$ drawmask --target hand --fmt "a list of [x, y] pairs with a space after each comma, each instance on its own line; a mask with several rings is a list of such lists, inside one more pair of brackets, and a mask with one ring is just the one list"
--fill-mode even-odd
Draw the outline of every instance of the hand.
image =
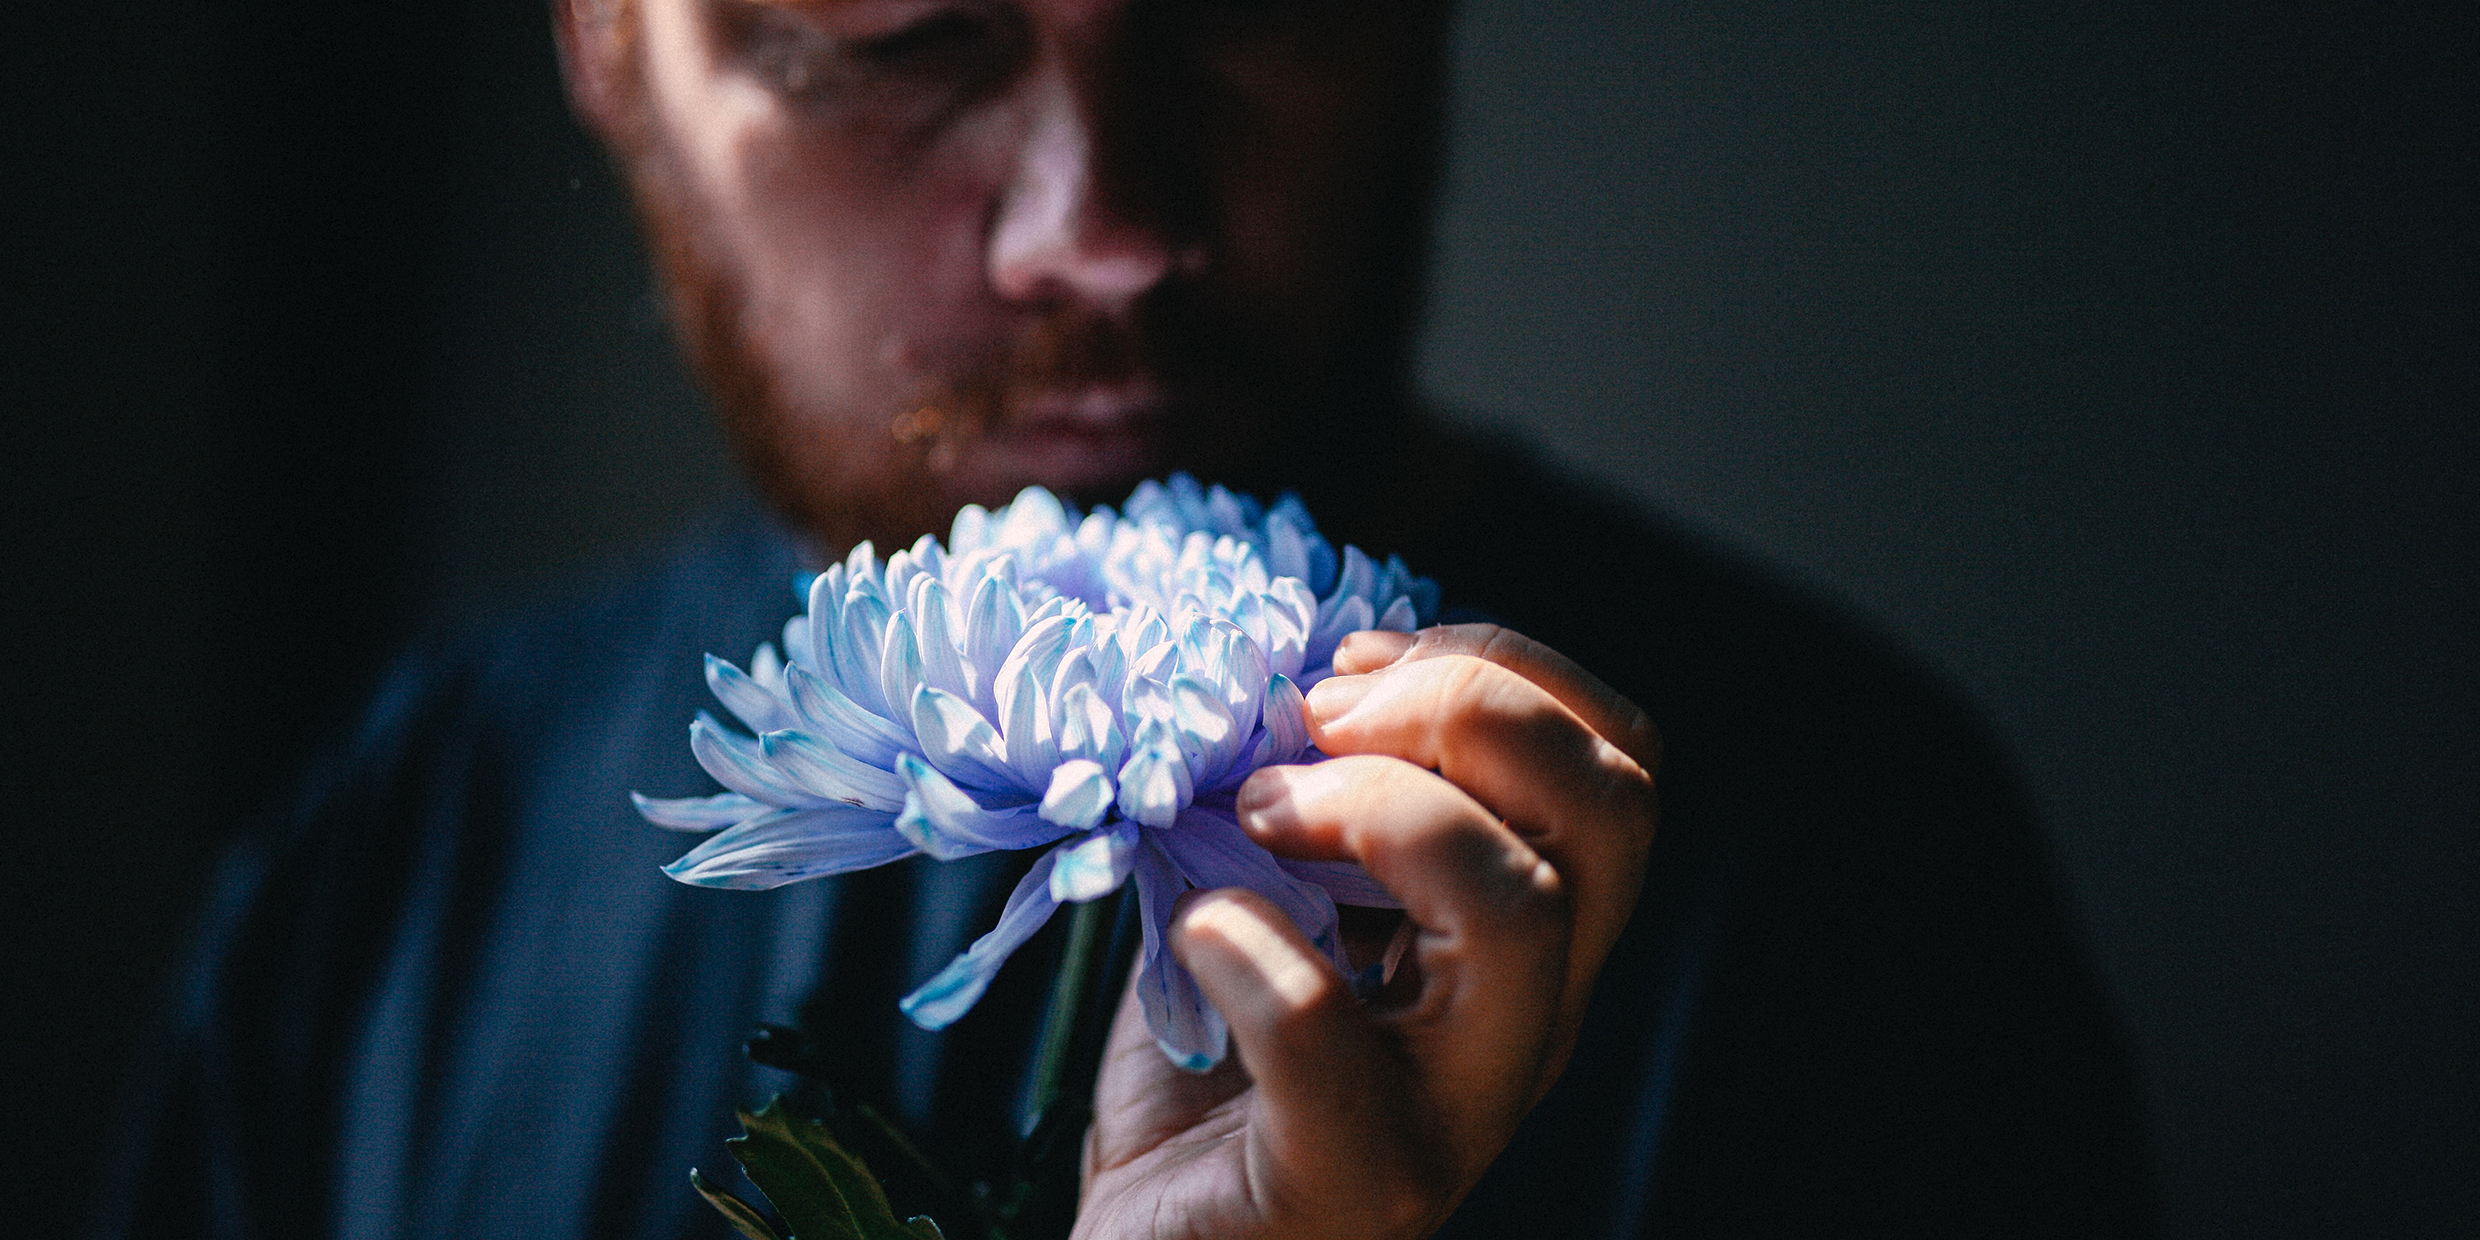
[[1419, 1237], [1437, 1228], [1479, 1178], [1566, 1063], [1597, 973], [1635, 905], [1655, 824], [1659, 736], [1642, 711], [1549, 648], [1494, 626], [1456, 626], [1406, 634], [1356, 633], [1337, 653], [1337, 674], [1307, 695], [1312, 734], [1330, 762], [1259, 770], [1239, 791], [1242, 827], [1278, 855], [1358, 861], [1407, 906], [1386, 984], [1367, 1003], [1268, 901], [1237, 888], [1192, 895], [1174, 920], [1170, 945], [1229, 1024], [1237, 1053], [1207, 1075], [1177, 1072], [1152, 1044], [1134, 1002], [1122, 1002], [1098, 1085], [1076, 1236], [1193, 1240], [1205, 1237]]

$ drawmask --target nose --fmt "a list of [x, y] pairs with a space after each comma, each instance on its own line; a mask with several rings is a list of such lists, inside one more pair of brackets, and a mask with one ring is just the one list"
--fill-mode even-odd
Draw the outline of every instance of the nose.
[[1048, 72], [1027, 83], [1028, 122], [1011, 171], [1001, 189], [988, 242], [989, 280], [997, 295], [1015, 301], [1078, 301], [1115, 316], [1164, 279], [1175, 262], [1174, 250], [1137, 195], [1124, 170], [1111, 167], [1096, 102], [1060, 72]]

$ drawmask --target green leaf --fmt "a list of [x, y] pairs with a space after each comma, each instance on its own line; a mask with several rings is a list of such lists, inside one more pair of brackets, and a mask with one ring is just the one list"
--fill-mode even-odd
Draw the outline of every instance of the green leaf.
[[824, 1124], [791, 1116], [777, 1097], [756, 1113], [739, 1113], [745, 1136], [727, 1141], [726, 1146], [792, 1230], [792, 1240], [921, 1240], [922, 1233], [896, 1220], [882, 1188], [866, 1166], [839, 1145]]
[[785, 1240], [757, 1210], [705, 1178], [696, 1168], [690, 1171], [692, 1187], [727, 1219], [737, 1231], [750, 1240]]
[[918, 1215], [906, 1220], [903, 1234], [912, 1240], [944, 1240], [943, 1234], [933, 1220], [928, 1215]]

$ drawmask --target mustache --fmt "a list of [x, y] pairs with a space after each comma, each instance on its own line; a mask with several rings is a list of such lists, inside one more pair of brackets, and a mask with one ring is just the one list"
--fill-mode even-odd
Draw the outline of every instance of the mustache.
[[889, 418], [889, 433], [900, 443], [930, 445], [934, 467], [963, 440], [1001, 432], [1031, 396], [1163, 384], [1201, 373], [1210, 355], [1162, 314], [1111, 318], [1064, 307], [1043, 312], [1008, 337], [1001, 347], [947, 373], [933, 376]]

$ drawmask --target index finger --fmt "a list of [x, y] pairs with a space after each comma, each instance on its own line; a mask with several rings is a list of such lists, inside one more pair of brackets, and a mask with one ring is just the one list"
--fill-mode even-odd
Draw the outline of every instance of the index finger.
[[1384, 631], [1362, 631], [1346, 636], [1332, 659], [1338, 675], [1364, 674], [1400, 663], [1445, 656], [1470, 656], [1501, 666], [1538, 685], [1574, 713], [1604, 739], [1636, 761], [1649, 776], [1657, 773], [1662, 753], [1662, 736], [1646, 712], [1606, 683], [1552, 648], [1495, 623], [1436, 626], [1409, 634]]

